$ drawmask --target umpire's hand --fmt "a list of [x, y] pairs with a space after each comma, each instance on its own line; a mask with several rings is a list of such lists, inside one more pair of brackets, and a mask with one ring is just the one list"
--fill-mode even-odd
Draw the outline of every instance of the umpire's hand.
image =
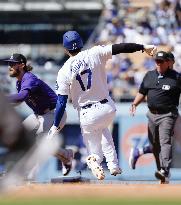
[[130, 111], [130, 115], [133, 116], [135, 115], [136, 111], [136, 105], [135, 104], [131, 104]]

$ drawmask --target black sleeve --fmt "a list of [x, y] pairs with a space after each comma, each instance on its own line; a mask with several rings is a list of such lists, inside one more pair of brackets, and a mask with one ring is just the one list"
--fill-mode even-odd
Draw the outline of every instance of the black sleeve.
[[121, 53], [131, 53], [142, 50], [142, 51], [144, 50], [144, 46], [140, 44], [132, 43], [119, 43], [121, 44], [116, 44], [112, 45], [112, 55], [115, 55]]
[[146, 85], [148, 83], [145, 83], [149, 80], [147, 79], [148, 77], [147, 73], [144, 77], [139, 89], [139, 93], [144, 94], [142, 95], [146, 96], [148, 92], [148, 89]]

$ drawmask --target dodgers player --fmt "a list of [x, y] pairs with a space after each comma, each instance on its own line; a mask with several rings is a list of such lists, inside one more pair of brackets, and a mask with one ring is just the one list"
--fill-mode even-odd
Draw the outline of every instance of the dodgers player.
[[114, 55], [124, 52], [133, 52], [141, 50], [152, 54], [155, 50], [155, 46], [145, 46], [138, 44], [119, 44], [104, 46], [96, 46], [90, 49], [83, 51], [81, 51], [83, 44], [81, 37], [76, 31], [68, 31], [63, 36], [63, 44], [65, 51], [70, 57], [59, 71], [57, 79], [57, 91], [58, 97], [57, 106], [60, 109], [56, 109], [54, 124], [50, 130], [50, 136], [57, 132], [59, 121], [60, 121], [66, 106], [68, 95], [72, 98], [72, 102], [74, 107], [78, 112], [83, 139], [88, 152], [87, 163], [93, 174], [98, 179], [102, 181], [105, 177], [104, 171], [101, 165], [104, 155], [106, 159], [108, 168], [111, 174], [116, 176], [122, 172], [118, 165], [118, 161], [112, 137], [108, 127], [112, 122], [114, 118], [116, 110], [113, 100], [110, 98], [108, 90], [105, 68], [106, 61]]
[[[39, 136], [45, 133], [49, 130], [53, 123], [55, 105], [56, 107], [57, 96], [53, 90], [44, 82], [36, 77], [35, 75], [31, 73], [32, 67], [27, 64], [27, 60], [25, 56], [21, 54], [15, 53], [8, 59], [3, 61], [8, 62], [9, 68], [9, 77], [16, 77], [17, 79], [16, 87], [18, 92], [17, 94], [11, 94], [8, 98], [11, 103], [19, 103], [24, 102], [32, 109], [34, 113], [29, 116], [23, 121], [23, 125], [29, 130], [33, 131]], [[73, 154], [72, 150], [60, 149], [58, 153], [55, 154], [56, 157], [62, 161], [63, 169], [62, 168], [63, 175], [67, 175], [71, 169]], [[66, 118], [66, 113], [65, 111], [59, 126], [61, 128], [64, 126]]]

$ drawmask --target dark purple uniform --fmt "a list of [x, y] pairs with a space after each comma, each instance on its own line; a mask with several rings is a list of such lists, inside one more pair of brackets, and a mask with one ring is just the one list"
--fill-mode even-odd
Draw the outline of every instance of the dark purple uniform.
[[[35, 114], [44, 115], [47, 110], [51, 110], [55, 108], [57, 100], [57, 96], [53, 90], [44, 82], [36, 77], [35, 75], [30, 72], [26, 72], [23, 76], [22, 80], [21, 81], [17, 81], [16, 86], [17, 89], [19, 94], [24, 91], [26, 90], [28, 91], [28, 95], [26, 95], [24, 100], [29, 107], [33, 110]], [[18, 101], [16, 95], [10, 95], [11, 101]]]

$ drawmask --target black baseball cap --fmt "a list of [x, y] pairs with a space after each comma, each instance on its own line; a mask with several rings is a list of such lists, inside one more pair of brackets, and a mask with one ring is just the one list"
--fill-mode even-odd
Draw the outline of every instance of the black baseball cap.
[[163, 51], [160, 51], [156, 53], [155, 60], [165, 60], [163, 61], [168, 60], [169, 60], [169, 57], [167, 52]]
[[14, 55], [13, 53], [9, 59], [2, 60], [6, 62], [19, 63], [24, 63], [26, 66], [27, 61], [26, 57], [24, 55], [16, 53], [14, 53]]
[[171, 52], [167, 52], [169, 60], [175, 61], [175, 58], [173, 53]]

